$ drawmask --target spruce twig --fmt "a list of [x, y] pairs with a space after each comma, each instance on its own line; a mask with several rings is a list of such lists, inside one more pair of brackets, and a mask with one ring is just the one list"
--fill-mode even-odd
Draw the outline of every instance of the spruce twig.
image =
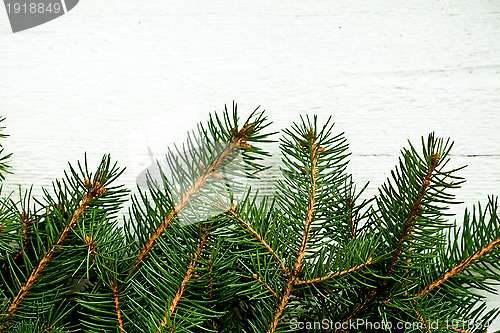
[[[261, 133], [268, 119], [254, 112], [241, 127], [234, 106], [232, 119], [226, 110], [222, 118], [211, 116], [208, 125], [187, 140], [187, 150], [166, 156], [173, 175], [169, 176], [159, 170], [165, 188], [153, 187], [132, 197], [132, 205], [123, 229], [116, 225], [115, 215], [121, 204], [124, 190], [107, 185], [120, 174], [115, 167], [109, 170], [109, 158], [104, 158], [94, 177], [79, 164], [83, 177], [73, 169], [63, 182], [54, 183], [55, 197], [48, 194], [32, 208], [28, 192], [19, 202], [0, 199], [0, 330], [8, 332], [61, 332], [83, 330], [90, 333], [113, 332], [127, 333], [160, 332], [278, 333], [297, 328], [309, 332], [318, 331], [317, 323], [329, 320], [338, 324], [330, 331], [345, 332], [345, 324], [374, 321], [395, 324], [411, 322], [420, 325], [415, 331], [430, 333], [438, 321], [439, 331], [469, 333], [466, 327], [453, 327], [447, 320], [487, 322], [500, 314], [499, 308], [487, 311], [481, 296], [471, 289], [494, 291], [491, 286], [500, 281], [500, 274], [494, 268], [500, 258], [500, 218], [497, 198], [491, 197], [486, 208], [466, 212], [461, 229], [447, 223], [448, 205], [456, 203], [450, 190], [460, 186], [464, 179], [455, 175], [459, 169], [445, 169], [452, 144], [430, 133], [420, 153], [412, 145], [403, 151], [398, 165], [374, 199], [357, 201], [364, 189], [357, 191], [351, 176], [347, 172], [348, 147], [343, 134], [334, 135], [330, 118], [323, 127], [318, 127], [316, 118], [302, 117], [301, 122], [284, 131], [280, 146], [282, 157], [281, 179], [276, 181], [277, 191], [270, 196], [260, 196], [258, 191], [247, 189], [241, 199], [227, 182], [232, 175], [252, 177], [265, 168], [259, 161], [268, 155], [257, 143], [268, 142], [268, 133]], [[182, 219], [185, 211], [190, 220], [186, 225]], [[0, 174], [7, 167], [0, 162]], [[371, 328], [357, 327], [357, 333]], [[224, 202], [223, 195], [229, 194], [229, 202]]]
[[435, 288], [443, 284], [448, 280], [460, 272], [475, 261], [483, 256], [488, 252], [496, 248], [500, 243], [500, 238], [497, 238], [473, 254], [457, 265], [453, 267], [447, 272], [439, 279], [433, 282], [419, 292], [414, 295], [420, 297], [425, 295]]
[[407, 241], [409, 234], [413, 231], [414, 227], [413, 223], [417, 215], [418, 210], [421, 208], [421, 202], [426, 190], [430, 185], [430, 181], [433, 173], [440, 159], [439, 154], [433, 154], [431, 160], [428, 171], [424, 178], [419, 192], [411, 208], [409, 215], [403, 225], [402, 231], [398, 239], [398, 244], [389, 262], [385, 273], [384, 274], [385, 276], [389, 276], [394, 265], [397, 260], [400, 253], [402, 249], [403, 242]]
[[188, 268], [175, 295], [172, 300], [169, 309], [168, 314], [161, 320], [160, 327], [158, 327], [157, 332], [160, 333], [161, 331], [161, 327], [165, 327], [168, 323], [167, 318], [172, 317], [182, 297], [186, 287], [186, 284], [191, 280], [193, 272], [195, 268], [200, 255], [206, 243], [209, 231], [210, 225], [205, 225], [200, 227], [201, 236], [195, 251], [194, 256], [189, 263]]
[[302, 240], [293, 269], [287, 280], [286, 287], [284, 292], [280, 300], [278, 308], [274, 314], [274, 318], [268, 329], [268, 333], [273, 333], [275, 331], [281, 316], [289, 298], [293, 288], [298, 282], [298, 276], [301, 271], [302, 260], [303, 260], [305, 254], [314, 212], [314, 207], [316, 198], [317, 180], [317, 155], [320, 149], [316, 143], [315, 132], [309, 131], [309, 139], [307, 143], [300, 142], [302, 147], [310, 149], [311, 153], [311, 165], [312, 163], [310, 181], [311, 179], [309, 198], [308, 196], [307, 210], [302, 237]]
[[91, 185], [87, 179], [86, 181], [89, 189], [87, 193], [83, 198], [78, 208], [76, 209], [70, 222], [62, 231], [58, 239], [47, 251], [34, 269], [9, 306], [8, 311], [4, 318], [7, 318], [13, 314], [25, 295], [27, 294], [29, 289], [34, 283], [41, 272], [52, 258], [55, 252], [59, 250], [63, 242], [68, 236], [77, 219], [79, 218], [91, 200], [97, 195], [104, 193], [105, 189], [98, 181]]
[[202, 167], [202, 173], [186, 193], [182, 193], [182, 197], [172, 210], [168, 214], [140, 251], [131, 266], [130, 273], [135, 266], [142, 261], [145, 256], [150, 252], [157, 238], [161, 236], [172, 220], [182, 208], [184, 208], [191, 198], [210, 177], [214, 177], [218, 178], [219, 175], [216, 171], [234, 150], [238, 147], [248, 147], [248, 144], [244, 142], [247, 138], [254, 124], [248, 124], [240, 130], [234, 129], [232, 139], [230, 143], [217, 158], [216, 160], [206, 167]]

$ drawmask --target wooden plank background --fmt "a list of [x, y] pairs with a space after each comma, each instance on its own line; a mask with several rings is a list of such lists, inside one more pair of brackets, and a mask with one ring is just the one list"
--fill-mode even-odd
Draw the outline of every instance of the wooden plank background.
[[[351, 144], [352, 160], [349, 168], [359, 185], [371, 180], [367, 195], [373, 195], [397, 162], [397, 157], [407, 138], [418, 144], [420, 136], [435, 130], [439, 136], [452, 138], [456, 143], [451, 162], [454, 166], [469, 165], [461, 174], [469, 180], [456, 194], [465, 203], [452, 210], [458, 214], [478, 200], [484, 202], [489, 194], [500, 194], [500, 2], [483, 0], [473, 1], [321, 1], [317, 0], [274, 2], [262, 1], [135, 1], [129, 0], [80, 1], [77, 7], [63, 17], [33, 29], [15, 34], [11, 34], [6, 13], [0, 10], [0, 113], [7, 117], [7, 131], [11, 136], [5, 143], [6, 149], [14, 154], [13, 163], [15, 175], [9, 176], [5, 184], [7, 190], [34, 185], [34, 193], [40, 196], [40, 188], [63, 176], [67, 163], [81, 160], [86, 151], [93, 166], [105, 152], [128, 168], [120, 181], [134, 189], [137, 175], [150, 164], [148, 146], [159, 159], [169, 144], [181, 142], [197, 122], [206, 120], [210, 111], [217, 110], [236, 99], [244, 116], [260, 104], [267, 111], [275, 130], [288, 126], [302, 114], [319, 114], [321, 121], [332, 115], [338, 132], [343, 131]], [[500, 301], [491, 295], [489, 303], [500, 307]]]

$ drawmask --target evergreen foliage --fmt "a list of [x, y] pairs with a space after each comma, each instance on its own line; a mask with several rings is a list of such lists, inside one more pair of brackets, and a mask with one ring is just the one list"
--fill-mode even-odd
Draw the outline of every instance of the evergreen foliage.
[[[282, 154], [281, 178], [276, 181], [276, 192], [266, 196], [245, 186], [246, 180], [256, 178], [270, 155], [263, 147], [272, 142], [268, 118], [257, 109], [242, 124], [233, 103], [233, 109], [211, 115], [207, 123], [191, 133], [184, 147], [167, 151], [168, 170], [161, 169], [160, 178], [148, 177], [149, 190], [138, 189], [132, 194], [116, 182], [123, 170], [106, 155], [94, 172], [89, 170], [87, 160], [70, 166], [63, 179], [54, 181], [52, 190], [44, 190], [44, 198], [34, 198], [30, 190], [19, 191], [19, 200], [10, 194], [0, 200], [0, 332], [269, 332], [363, 332], [376, 331], [399, 332], [485, 332], [488, 323], [498, 315], [499, 309], [487, 311], [481, 292], [495, 292], [494, 286], [499, 280], [500, 217], [497, 197], [490, 197], [486, 205], [478, 205], [465, 213], [460, 228], [450, 221], [449, 206], [456, 203], [453, 192], [464, 180], [448, 164], [452, 142], [437, 137], [432, 133], [422, 140], [420, 150], [412, 145], [402, 150], [400, 161], [374, 199], [360, 199], [365, 188], [358, 189], [346, 170], [349, 154], [345, 135], [335, 133], [331, 119], [321, 126], [316, 117], [306, 116], [282, 133], [279, 146]], [[0, 145], [0, 181], [8, 171], [8, 159]], [[118, 212], [129, 201], [129, 213], [120, 225]]]

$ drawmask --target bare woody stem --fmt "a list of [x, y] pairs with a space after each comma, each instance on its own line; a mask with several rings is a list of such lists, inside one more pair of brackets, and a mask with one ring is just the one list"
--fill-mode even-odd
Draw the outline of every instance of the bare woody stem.
[[431, 158], [429, 169], [424, 179], [418, 194], [413, 204], [405, 223], [404, 223], [402, 231], [398, 239], [398, 244], [388, 264], [387, 269], [384, 276], [389, 276], [402, 250], [403, 244], [405, 242], [408, 235], [414, 228], [414, 222], [418, 211], [421, 207], [421, 201], [424, 196], [427, 189], [430, 185], [430, 180], [435, 169], [438, 163], [440, 158], [437, 154], [433, 154]]
[[[194, 256], [190, 261], [188, 265], [187, 270], [176, 293], [171, 302], [169, 309], [168, 317], [172, 316], [176, 309], [182, 297], [186, 287], [186, 284], [191, 280], [193, 273], [194, 268], [196, 267], [196, 263], [199, 258], [199, 256], [202, 251], [207, 239], [208, 235], [208, 228], [210, 228], [210, 225], [206, 225], [201, 227], [201, 231], [202, 231], [200, 239], [195, 250]], [[157, 330], [158, 333], [161, 332], [161, 327], [165, 327], [168, 323], [166, 315], [162, 320]]]
[[[298, 254], [292, 271], [288, 278], [285, 290], [278, 307], [275, 313], [274, 318], [269, 327], [267, 333], [274, 333], [279, 322], [281, 316], [289, 298], [293, 288], [298, 281], [297, 277], [300, 272], [302, 261], [304, 257], [309, 237], [310, 230], [314, 212], [314, 206], [316, 198], [317, 182], [317, 155], [319, 151], [324, 151], [324, 148], [318, 147], [315, 141], [315, 134], [310, 130], [308, 138], [310, 140], [312, 157], [311, 180], [311, 185], [304, 227], [301, 244], [299, 248]], [[306, 147], [308, 146], [300, 141], [302, 147]]]
[[88, 188], [88, 192], [81, 201], [79, 206], [74, 213], [70, 222], [63, 230], [57, 240], [44, 255], [32, 272], [13, 300], [8, 309], [8, 311], [4, 318], [11, 316], [16, 310], [22, 301], [24, 297], [28, 292], [28, 290], [39, 276], [41, 272], [52, 258], [55, 252], [59, 250], [59, 247], [68, 236], [71, 229], [74, 225], [76, 221], [92, 199], [95, 194], [99, 195], [105, 192], [105, 188], [97, 181], [93, 184], [86, 180], [86, 185]]
[[224, 161], [233, 151], [237, 147], [251, 147], [248, 143], [244, 142], [248, 137], [250, 128], [254, 125], [253, 123], [245, 125], [239, 132], [234, 131], [231, 143], [225, 148], [214, 162], [207, 168], [201, 167], [203, 171], [202, 175], [200, 175], [193, 185], [184, 193], [183, 193], [181, 198], [165, 218], [140, 251], [136, 259], [131, 265], [129, 272], [129, 274], [136, 265], [143, 260], [143, 259], [151, 250], [157, 238], [161, 236], [170, 223], [176, 215], [189, 201], [189, 200], [201, 187], [211, 177], [219, 178], [219, 174], [214, 171], [219, 168]]
[[416, 296], [422, 296], [426, 294], [436, 287], [438, 287], [444, 283], [450, 278], [457, 274], [472, 263], [473, 261], [478, 259], [491, 250], [497, 247], [500, 243], [500, 238], [498, 238], [491, 242], [472, 255], [467, 258], [459, 264], [455, 266], [449, 271], [444, 274], [442, 278], [433, 282], [428, 286], [419, 292]]
[[325, 276], [315, 278], [307, 280], [302, 280], [298, 279], [296, 283], [299, 284], [309, 284], [323, 281], [332, 278], [341, 276], [352, 272], [362, 268], [372, 263], [372, 258], [370, 257], [366, 262], [355, 266], [343, 271], [336, 273], [329, 274]]

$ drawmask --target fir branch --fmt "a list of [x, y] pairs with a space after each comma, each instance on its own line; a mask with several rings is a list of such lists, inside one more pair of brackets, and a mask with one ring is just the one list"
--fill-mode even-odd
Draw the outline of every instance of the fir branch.
[[372, 258], [370, 257], [366, 262], [355, 266], [337, 273], [332, 273], [325, 276], [315, 278], [307, 280], [302, 280], [298, 279], [296, 283], [299, 284], [310, 284], [314, 283], [319, 282], [344, 275], [360, 269], [372, 263]]
[[[349, 315], [346, 319], [342, 320], [341, 321], [342, 324], [347, 323], [356, 318], [357, 316], [366, 306], [368, 304], [375, 298], [377, 293], [376, 289], [372, 289], [365, 297], [362, 303], [358, 304], [358, 305], [354, 311], [354, 312]], [[345, 331], [339, 328], [334, 331], [334, 333], [340, 332], [344, 332]], [[340, 325], [341, 327], [344, 325]]]
[[93, 258], [90, 259], [94, 262], [95, 262], [95, 258], [97, 255], [97, 253], [95, 249], [95, 243], [97, 243], [90, 238], [91, 237], [85, 236], [85, 243], [89, 249], [91, 254], [92, 254]]
[[85, 184], [88, 189], [87, 193], [81, 201], [79, 206], [75, 211], [69, 224], [64, 228], [56, 242], [49, 248], [32, 272], [11, 303], [4, 318], [7, 318], [14, 313], [24, 297], [28, 293], [28, 289], [32, 286], [42, 271], [48, 264], [48, 263], [52, 258], [55, 252], [60, 250], [60, 246], [68, 236], [77, 219], [79, 218], [89, 203], [96, 195], [100, 195], [104, 193], [106, 189], [97, 180], [93, 183], [86, 179], [85, 180]]
[[421, 208], [421, 201], [425, 194], [426, 189], [430, 186], [430, 180], [433, 173], [440, 159], [439, 154], [432, 154], [428, 172], [423, 180], [420, 190], [412, 206], [409, 214], [403, 226], [403, 229], [398, 239], [398, 244], [392, 255], [392, 256], [389, 262], [384, 276], [389, 276], [397, 260], [399, 255], [402, 250], [403, 244], [414, 227], [413, 223], [417, 215], [418, 210]]
[[419, 311], [415, 309], [415, 313], [416, 313], [418, 319], [419, 319], [423, 326], [426, 332], [427, 333], [432, 333], [432, 332], [429, 328], [424, 318], [420, 313]]
[[[31, 213], [25, 202], [29, 202], [30, 193], [26, 192], [24, 196], [20, 193], [21, 199], [19, 202], [22, 207], [18, 208], [16, 203], [11, 198], [11, 193], [5, 198], [0, 198], [0, 268], [4, 274], [12, 262], [21, 255], [23, 250], [29, 237], [25, 237], [28, 233], [29, 228], [35, 221], [25, 221], [31, 214]], [[2, 191], [2, 189], [0, 185], [0, 195]], [[25, 222], [29, 225], [25, 226]]]
[[[120, 229], [115, 229], [115, 224], [105, 216], [97, 219], [95, 213], [88, 214], [87, 212], [83, 212], [82, 217], [77, 223], [74, 229], [76, 235], [86, 246], [88, 250], [87, 257], [92, 263], [91, 267], [87, 264], [86, 278], [90, 281], [94, 281], [98, 278], [91, 291], [77, 293], [80, 297], [76, 300], [86, 309], [91, 311], [85, 313], [81, 311], [81, 321], [86, 327], [86, 331], [91, 332], [100, 332], [112, 330], [115, 332], [124, 333], [124, 328], [123, 317], [120, 300], [121, 296], [120, 286], [117, 282], [121, 264], [120, 261], [123, 261], [124, 247], [121, 241], [122, 233]], [[100, 317], [94, 317], [94, 313], [100, 313]]]
[[[208, 262], [209, 274], [209, 298], [210, 302], [212, 300], [213, 290], [213, 264], [210, 258]], [[194, 273], [193, 276], [194, 278]]]
[[369, 293], [365, 298], [363, 302], [359, 305], [358, 306], [354, 312], [347, 318], [346, 322], [348, 322], [355, 318], [367, 304], [369, 304], [376, 296], [376, 289], [372, 289]]
[[27, 215], [27, 214], [24, 210], [21, 214], [21, 221], [23, 225], [22, 234], [22, 238], [23, 240], [21, 249], [16, 253], [12, 259], [15, 260], [18, 258], [27, 247], [28, 237], [28, 228], [34, 223], [34, 219], [33, 221], [29, 221]]
[[[420, 312], [415, 308], [414, 309], [415, 313], [417, 317], [422, 324], [426, 332], [427, 333], [432, 333], [432, 332], [429, 328], [424, 318]], [[413, 302], [416, 306], [417, 303], [415, 299], [414, 298]]]
[[307, 209], [304, 226], [301, 244], [298, 253], [292, 272], [288, 279], [284, 293], [281, 298], [278, 308], [274, 314], [274, 318], [268, 329], [268, 333], [273, 333], [275, 331], [281, 316], [293, 289], [294, 285], [298, 282], [297, 276], [301, 269], [301, 265], [305, 254], [314, 211], [314, 207], [316, 196], [317, 182], [317, 155], [319, 151], [324, 151], [324, 147], [318, 147], [315, 140], [315, 134], [313, 131], [309, 131], [307, 137], [309, 145], [301, 141], [298, 143], [304, 148], [309, 148], [311, 152], [311, 160], [312, 164], [311, 171], [311, 187], [308, 199]]
[[[410, 271], [409, 267], [411, 262], [411, 256], [408, 256], [406, 260], [406, 262], [408, 266], [405, 271], [405, 276], [407, 279], [410, 275]], [[412, 241], [411, 236], [415, 235], [414, 234], [414, 229], [413, 227], [410, 231], [408, 241], [408, 242], [411, 246]], [[412, 250], [412, 248], [410, 246], [408, 249], [408, 252], [411, 252]]]
[[208, 234], [208, 230], [212, 224], [210, 224], [200, 227], [201, 234], [200, 239], [196, 247], [195, 251], [194, 256], [190, 261], [186, 272], [176, 293], [171, 302], [169, 309], [168, 317], [166, 314], [162, 320], [161, 319], [160, 325], [157, 330], [157, 333], [161, 333], [161, 328], [166, 326], [168, 323], [167, 318], [169, 318], [173, 315], [182, 297], [186, 287], [186, 284], [191, 280], [193, 272], [196, 266], [196, 263], [199, 258], [199, 256], [203, 249], [207, 240]]
[[457, 274], [476, 260], [480, 258], [488, 252], [496, 248], [500, 243], [500, 238], [497, 238], [488, 244], [472, 255], [470, 256], [447, 272], [438, 280], [434, 281], [414, 296], [422, 296], [428, 293], [433, 289], [440, 286], [444, 283], [450, 278]]
[[[7, 154], [3, 154], [4, 150], [3, 145], [4, 144], [0, 143], [0, 181], [4, 181], [5, 179], [5, 174], [10, 174], [12, 173], [10, 169], [12, 168], [9, 163], [9, 161], [12, 155], [12, 153]], [[6, 127], [0, 127], [0, 138], [5, 138], [9, 136], [10, 135], [4, 134], [2, 133], [5, 128]], [[4, 121], [5, 119], [4, 117], [0, 117], [0, 123]]]
[[279, 305], [278, 308], [275, 313], [273, 320], [268, 329], [267, 333], [271, 333], [275, 332], [277, 326], [284, 309], [288, 300], [290, 296], [295, 283], [295, 277], [290, 277], [287, 282], [287, 284]]
[[268, 284], [263, 281], [262, 280], [257, 274], [253, 274], [252, 277], [256, 280], [272, 293], [278, 300], [279, 298], [277, 294]]
[[[119, 333], [123, 333], [123, 323], [120, 306], [119, 295], [118, 284], [112, 280], [109, 281], [112, 293], [111, 294], [113, 299], [115, 312], [116, 316], [116, 321], [117, 319]], [[93, 257], [91, 259], [92, 262], [96, 262], [98, 254], [95, 248], [97, 240], [96, 242], [88, 236], [85, 236], [84, 241]], [[108, 267], [103, 263], [102, 265], [105, 269], [110, 271], [109, 267]]]
[[282, 260], [261, 235], [248, 223], [239, 215], [236, 212], [236, 206], [234, 206], [229, 210], [226, 211], [233, 217], [246, 229], [264, 246], [277, 262], [280, 266], [283, 271], [285, 276], [289, 276], [290, 274], [288, 270], [284, 264]]
[[[204, 212], [210, 211], [221, 197], [216, 193], [216, 200], [206, 200], [215, 191], [228, 189], [216, 180], [226, 180], [225, 167], [230, 164], [229, 174], [249, 176], [263, 169], [255, 161], [268, 154], [253, 146], [253, 142], [266, 142], [267, 134], [255, 134], [264, 127], [260, 116], [253, 122], [238, 127], [235, 107], [232, 120], [225, 112], [224, 119], [211, 117], [207, 130], [201, 126], [200, 135], [188, 140], [188, 152], [167, 155], [172, 181], [160, 170], [165, 190], [149, 187], [151, 196], [140, 193], [142, 203], [134, 196], [131, 211], [137, 223], [130, 219], [130, 227], [120, 228], [112, 217], [121, 203], [120, 192], [103, 181], [109, 162], [103, 163], [94, 178], [79, 165], [84, 177], [71, 170], [73, 176], [55, 184], [56, 198], [46, 194], [45, 202], [36, 201], [33, 214], [26, 203], [19, 209], [11, 199], [0, 201], [0, 253], [2, 261], [0, 279], [1, 331], [13, 328], [12, 332], [75, 331], [132, 333], [149, 331], [263, 332], [291, 331], [285, 325], [287, 320], [316, 321], [329, 318], [343, 324], [362, 319], [391, 323], [413, 320], [422, 332], [431, 333], [433, 320], [439, 322], [439, 331], [472, 333], [444, 323], [444, 319], [478, 321], [494, 319], [500, 311], [496, 308], [483, 315], [486, 305], [474, 290], [487, 291], [500, 280], [495, 264], [500, 259], [500, 239], [497, 198], [489, 201], [490, 222], [486, 221], [487, 210], [471, 217], [467, 213], [461, 230], [456, 228], [446, 243], [446, 210], [455, 198], [447, 190], [459, 187], [463, 179], [452, 174], [459, 169], [443, 171], [451, 145], [430, 133], [427, 145], [422, 138], [423, 158], [410, 144], [388, 182], [374, 199], [378, 207], [366, 207], [371, 200], [355, 207], [356, 193], [352, 176], [346, 175], [348, 148], [342, 133], [332, 138], [328, 121], [321, 131], [308, 118], [285, 132], [280, 148], [285, 167], [281, 168], [284, 179], [277, 180], [278, 190], [272, 198], [253, 196], [249, 189], [240, 206], [221, 202], [213, 220], [205, 222]], [[244, 167], [232, 158], [240, 147], [245, 154]], [[194, 223], [182, 224], [180, 215], [187, 210]], [[230, 200], [238, 196], [231, 190]], [[335, 332], [346, 330], [342, 324]], [[75, 280], [81, 289], [73, 289]], [[215, 149], [213, 144], [226, 142]]]
[[352, 200], [351, 199], [348, 203], [348, 211], [349, 223], [350, 229], [352, 236], [353, 239], [356, 239], [356, 230], [353, 219], [353, 208], [355, 205], [354, 201]]
[[211, 177], [218, 178], [219, 175], [216, 171], [231, 154], [236, 149], [239, 147], [250, 147], [245, 141], [253, 131], [254, 123], [249, 123], [238, 131], [235, 127], [233, 131], [230, 144], [222, 151], [215, 161], [212, 162], [209, 166], [200, 168], [203, 172], [196, 180], [192, 186], [184, 194], [183, 192], [181, 198], [156, 230], [150, 237], [146, 243], [139, 252], [137, 257], [132, 264], [130, 269], [129, 274], [137, 264], [141, 262], [146, 255], [150, 252], [157, 238], [161, 236], [169, 224], [181, 209], [185, 207], [189, 200], [207, 181]]
[[315, 137], [315, 133], [309, 130], [309, 138], [311, 141], [312, 160], [311, 179], [311, 191], [310, 189], [308, 204], [304, 230], [303, 234], [302, 241], [294, 267], [294, 271], [293, 274], [295, 275], [299, 272], [305, 253], [309, 236], [309, 234], [313, 217], [315, 200], [317, 185], [317, 155], [319, 150], [324, 151], [324, 148], [316, 146]]
[[[213, 263], [211, 259], [208, 260], [209, 276], [208, 288], [209, 290], [209, 301], [212, 301], [213, 293]], [[216, 322], [214, 318], [211, 318], [210, 321], [213, 329], [217, 331], [217, 327]], [[194, 278], [194, 273], [193, 276]]]

